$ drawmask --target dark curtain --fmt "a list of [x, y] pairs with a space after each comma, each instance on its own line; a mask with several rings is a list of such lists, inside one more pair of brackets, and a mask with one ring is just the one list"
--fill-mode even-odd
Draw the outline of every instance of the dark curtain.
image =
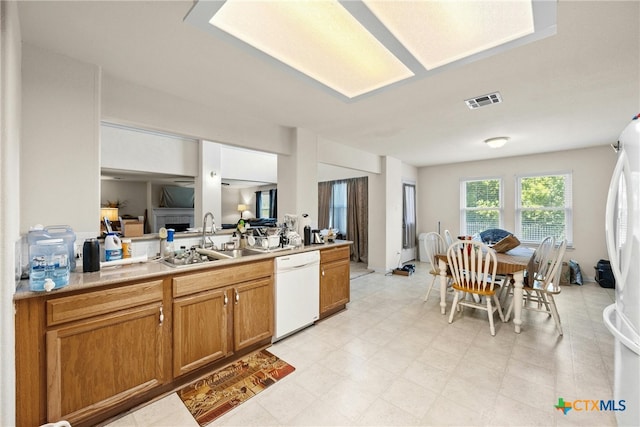
[[277, 218], [277, 189], [273, 189], [269, 190], [270, 199], [269, 212], [269, 217], [272, 218]]
[[368, 262], [368, 177], [347, 179], [347, 239], [353, 242], [350, 249], [351, 256], [351, 260], [355, 262]]
[[261, 218], [262, 196], [261, 198], [262, 192], [263, 191], [256, 191], [255, 194], [255, 217], [257, 218]]
[[327, 181], [329, 182], [320, 182], [318, 185], [318, 225], [319, 229], [325, 229], [329, 227], [330, 209], [331, 198], [332, 188], [333, 182]]

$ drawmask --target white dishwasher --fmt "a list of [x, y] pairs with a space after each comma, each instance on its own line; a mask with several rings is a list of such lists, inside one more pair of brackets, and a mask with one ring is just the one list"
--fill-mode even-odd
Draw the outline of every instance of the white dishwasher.
[[319, 317], [319, 269], [320, 255], [318, 250], [290, 255], [275, 257], [275, 332], [272, 342], [277, 341], [297, 331], [314, 323]]

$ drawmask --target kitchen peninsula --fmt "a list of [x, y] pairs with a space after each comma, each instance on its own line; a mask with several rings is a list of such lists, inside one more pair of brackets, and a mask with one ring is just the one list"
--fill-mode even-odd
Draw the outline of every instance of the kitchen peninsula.
[[19, 426], [33, 426], [66, 418], [74, 426], [93, 425], [181, 386], [248, 353], [270, 345], [274, 329], [274, 258], [295, 253], [320, 250], [320, 319], [344, 309], [349, 301], [349, 241], [337, 241], [331, 244], [314, 245], [266, 253], [258, 253], [186, 266], [171, 267], [157, 261], [108, 268], [92, 273], [72, 273], [69, 286], [46, 293], [29, 292], [28, 281], [21, 281], [14, 298], [16, 308], [17, 422]]

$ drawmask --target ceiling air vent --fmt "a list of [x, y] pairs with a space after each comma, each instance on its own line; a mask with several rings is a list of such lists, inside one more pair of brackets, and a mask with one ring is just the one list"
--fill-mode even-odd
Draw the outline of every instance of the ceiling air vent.
[[497, 92], [488, 94], [465, 100], [465, 102], [470, 109], [474, 109], [479, 108], [484, 106], [498, 103], [502, 102], [501, 95]]

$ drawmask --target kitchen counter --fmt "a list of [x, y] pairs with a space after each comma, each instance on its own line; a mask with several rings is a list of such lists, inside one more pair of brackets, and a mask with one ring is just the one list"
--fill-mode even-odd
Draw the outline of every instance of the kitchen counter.
[[77, 266], [77, 271], [70, 274], [69, 284], [61, 288], [48, 292], [35, 292], [29, 290], [29, 280], [21, 280], [18, 285], [14, 297], [14, 301], [22, 299], [47, 295], [59, 295], [73, 291], [86, 290], [128, 281], [153, 278], [215, 268], [259, 260], [273, 258], [290, 254], [319, 250], [348, 245], [353, 242], [344, 240], [336, 240], [335, 243], [318, 244], [283, 250], [247, 255], [238, 258], [224, 259], [186, 266], [174, 267], [169, 266], [157, 260], [150, 260], [143, 263], [106, 267], [97, 272], [87, 273], [81, 273], [81, 265]]

